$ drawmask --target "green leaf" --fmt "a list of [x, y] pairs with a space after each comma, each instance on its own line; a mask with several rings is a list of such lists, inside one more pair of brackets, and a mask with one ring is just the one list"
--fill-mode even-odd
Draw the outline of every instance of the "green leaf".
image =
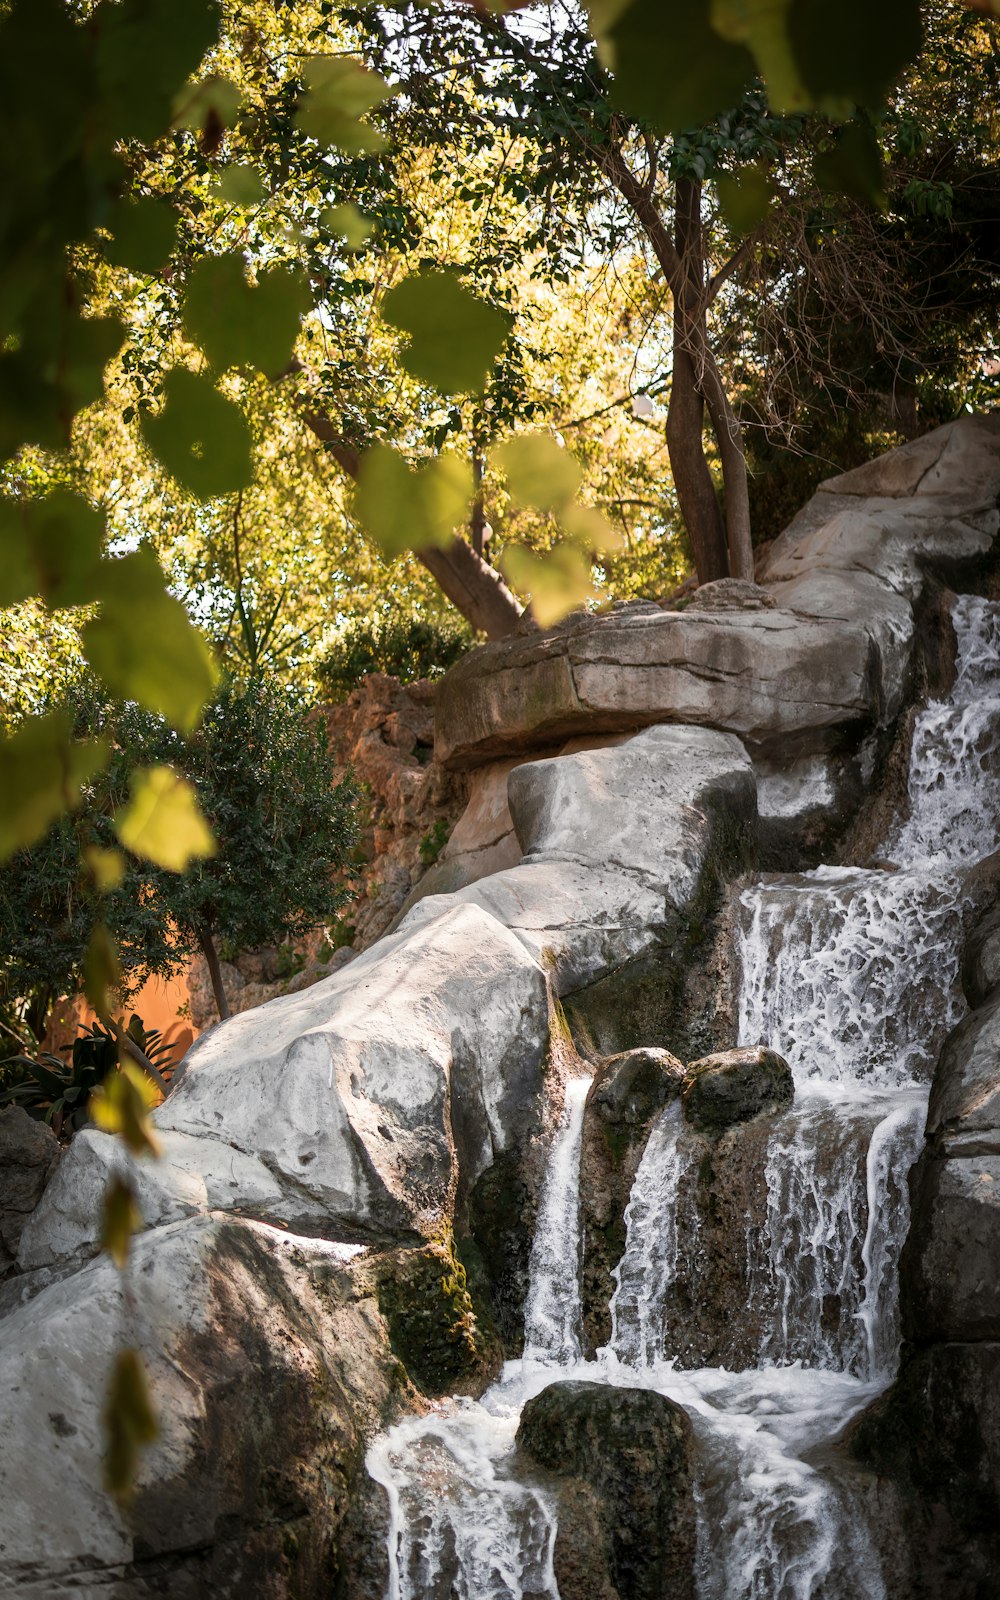
[[362, 119], [365, 113], [389, 98], [395, 93], [378, 73], [368, 70], [360, 61], [342, 57], [316, 56], [304, 63], [303, 76], [307, 87], [295, 116], [301, 131], [322, 144], [335, 146], [348, 155], [372, 153], [382, 149], [386, 142], [384, 135]]
[[95, 38], [95, 53], [101, 100], [115, 139], [134, 138], [147, 145], [155, 141], [170, 125], [174, 101], [188, 79], [197, 70], [206, 51], [218, 40], [220, 13], [219, 0], [122, 0], [117, 4], [96, 6], [87, 23]]
[[810, 103], [810, 96], [802, 77], [788, 28], [788, 14], [792, 0], [711, 0], [710, 14], [712, 26], [719, 35], [730, 43], [745, 44], [752, 52], [767, 88], [769, 103], [774, 110], [785, 114], [806, 109]]
[[230, 80], [212, 75], [197, 84], [185, 86], [175, 97], [173, 107], [173, 126], [201, 133], [232, 126], [237, 119], [241, 105], [241, 92]]
[[97, 846], [89, 846], [83, 851], [84, 859], [98, 892], [103, 894], [118, 887], [124, 876], [126, 865], [124, 856], [116, 849]]
[[839, 131], [832, 149], [817, 154], [814, 161], [814, 176], [820, 188], [828, 192], [841, 192], [860, 202], [870, 204], [883, 211], [888, 207], [884, 188], [881, 154], [874, 133], [868, 125], [855, 120]]
[[159, 272], [168, 260], [176, 244], [177, 218], [175, 213], [165, 202], [146, 195], [136, 199], [119, 201], [112, 209], [106, 225], [113, 238], [105, 248], [105, 257], [111, 265], [124, 268], [137, 275], [151, 275]]
[[136, 701], [166, 717], [180, 732], [189, 733], [197, 725], [202, 708], [217, 680], [217, 670], [204, 639], [191, 622], [182, 604], [166, 591], [165, 580], [154, 553], [147, 546], [124, 557], [102, 563], [99, 576], [100, 614], [85, 625], [80, 636], [86, 658], [115, 695]]
[[195, 790], [188, 780], [168, 765], [136, 769], [131, 778], [131, 800], [126, 810], [115, 818], [116, 831], [122, 843], [134, 853], [168, 870], [182, 872], [192, 860], [207, 858], [215, 853], [215, 840], [199, 806]]
[[3, 561], [0, 565], [0, 606], [8, 606], [37, 595], [53, 608], [87, 604], [95, 598], [94, 584], [105, 533], [104, 518], [81, 497], [64, 490], [57, 490], [41, 499], [0, 500], [0, 547], [3, 551]]
[[118, 987], [121, 981], [121, 971], [116, 947], [109, 930], [103, 922], [98, 922], [94, 927], [89, 940], [83, 963], [84, 991], [89, 1003], [98, 1014], [105, 1013], [110, 1009], [110, 993]]
[[261, 274], [256, 287], [247, 284], [242, 257], [235, 253], [201, 260], [189, 276], [183, 314], [185, 331], [194, 342], [199, 343], [214, 366], [221, 370], [234, 366], [254, 365], [274, 377], [288, 365], [299, 329], [300, 320], [310, 302], [304, 274], [281, 266]]
[[133, 1061], [124, 1058], [118, 1067], [111, 1071], [90, 1098], [88, 1110], [92, 1120], [100, 1129], [120, 1136], [131, 1153], [137, 1156], [148, 1155], [156, 1159], [160, 1153], [160, 1146], [148, 1119], [148, 1112], [161, 1098], [158, 1089], [149, 1076]]
[[458, 525], [468, 520], [475, 489], [470, 467], [455, 455], [438, 456], [417, 469], [411, 469], [401, 456], [388, 446], [374, 446], [362, 455], [353, 502], [354, 514], [389, 556], [406, 550], [446, 546]]
[[114, 1174], [110, 1179], [103, 1198], [100, 1242], [102, 1249], [106, 1250], [119, 1270], [124, 1270], [128, 1260], [132, 1235], [141, 1229], [143, 1220], [138, 1204], [136, 1192], [131, 1182], [118, 1174]]
[[575, 498], [582, 481], [582, 473], [576, 460], [549, 434], [536, 433], [518, 435], [495, 447], [491, 454], [494, 467], [505, 475], [512, 499], [522, 506], [533, 506], [543, 510], [557, 510], [569, 504]]
[[590, 561], [576, 543], [563, 543], [542, 554], [531, 551], [518, 544], [507, 545], [500, 564], [505, 575], [516, 588], [530, 597], [532, 612], [542, 628], [551, 626], [589, 599], [595, 597]]
[[575, 504], [564, 508], [559, 515], [559, 524], [567, 539], [572, 540], [589, 556], [595, 557], [624, 548], [624, 537], [596, 508]]
[[759, 166], [751, 166], [733, 174], [722, 174], [715, 178], [719, 201], [726, 223], [737, 234], [748, 234], [760, 225], [767, 213], [771, 197], [771, 188], [765, 169]]
[[146, 445], [178, 482], [202, 501], [248, 487], [253, 479], [251, 438], [243, 413], [235, 403], [221, 395], [208, 379], [182, 368], [174, 368], [164, 380], [165, 404], [158, 416], [144, 416], [141, 425]]
[[612, 97], [626, 112], [666, 132], [680, 132], [697, 126], [738, 103], [755, 74], [754, 58], [743, 43], [726, 41], [712, 26], [709, 0], [637, 0], [625, 6], [607, 5], [607, 0], [589, 6], [591, 21], [604, 58], [613, 71]]
[[256, 170], [249, 165], [236, 163], [227, 167], [220, 174], [216, 188], [219, 196], [231, 204], [249, 208], [259, 205], [266, 197], [262, 181]]
[[104, 1482], [106, 1490], [122, 1502], [128, 1499], [134, 1486], [141, 1449], [154, 1441], [158, 1434], [158, 1420], [152, 1403], [145, 1371], [137, 1351], [124, 1348], [116, 1357], [109, 1382], [102, 1419], [105, 1433]]
[[831, 109], [860, 105], [876, 108], [881, 105], [908, 61], [917, 57], [923, 40], [919, 0], [881, 0], [877, 6], [866, 0], [838, 0], [834, 6], [827, 0], [793, 0], [789, 15], [789, 27], [795, 53], [814, 102]]
[[321, 222], [332, 233], [343, 237], [349, 249], [358, 250], [374, 232], [374, 225], [355, 204], [347, 203], [341, 205], [325, 208], [320, 217]]
[[460, 284], [451, 271], [427, 271], [407, 277], [384, 296], [381, 310], [385, 320], [411, 337], [400, 359], [407, 372], [447, 394], [480, 391], [484, 388], [492, 365], [512, 330], [513, 318], [487, 305]]
[[0, 738], [0, 862], [17, 850], [34, 844], [45, 835], [52, 823], [65, 811], [77, 805], [83, 785], [107, 764], [110, 752], [105, 740], [73, 741], [71, 720], [65, 712], [54, 712], [42, 717], [30, 718], [21, 723], [13, 734]]

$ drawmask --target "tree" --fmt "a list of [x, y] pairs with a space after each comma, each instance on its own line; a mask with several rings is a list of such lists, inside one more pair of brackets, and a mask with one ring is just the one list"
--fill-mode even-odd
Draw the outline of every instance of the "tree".
[[[331, 881], [355, 842], [355, 790], [349, 779], [336, 781], [323, 721], [273, 682], [251, 677], [226, 681], [212, 700], [196, 733], [184, 741], [162, 720], [131, 704], [110, 703], [89, 684], [76, 689], [69, 701], [77, 733], [107, 740], [113, 752], [106, 770], [86, 787], [83, 804], [72, 817], [62, 817], [38, 844], [17, 853], [0, 868], [0, 1003], [22, 1002], [36, 1036], [43, 1037], [45, 1016], [55, 998], [83, 987], [95, 928], [103, 915], [116, 944], [121, 997], [128, 999], [149, 975], [170, 976], [199, 948], [207, 960], [220, 1016], [229, 1015], [217, 950], [221, 940], [241, 950], [297, 936], [333, 917], [344, 896]], [[191, 782], [215, 837], [215, 853], [183, 873], [164, 870], [130, 851], [114, 862], [116, 815], [126, 808], [136, 768], [162, 770], [165, 762]]]

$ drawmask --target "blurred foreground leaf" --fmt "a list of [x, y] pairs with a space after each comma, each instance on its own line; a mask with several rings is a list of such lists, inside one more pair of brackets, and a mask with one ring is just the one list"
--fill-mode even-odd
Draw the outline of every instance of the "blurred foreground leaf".
[[457, 526], [468, 519], [474, 494], [473, 476], [467, 463], [453, 455], [440, 456], [413, 470], [398, 453], [387, 446], [375, 446], [362, 455], [353, 502], [354, 514], [388, 555], [397, 555], [405, 550], [447, 546]]
[[549, 434], [533, 433], [514, 436], [496, 447], [492, 453], [492, 463], [505, 475], [512, 499], [520, 505], [534, 506], [542, 510], [557, 510], [573, 501], [582, 483], [582, 472], [576, 460]]
[[490, 369], [513, 328], [511, 317], [487, 305], [459, 283], [453, 273], [446, 271], [429, 271], [409, 276], [384, 295], [381, 308], [384, 319], [411, 337], [399, 359], [408, 373], [448, 394], [481, 391], [485, 386]]
[[158, 1420], [152, 1403], [145, 1371], [138, 1353], [132, 1349], [124, 1349], [116, 1356], [107, 1391], [103, 1419], [106, 1447], [104, 1463], [104, 1481], [107, 1491], [120, 1500], [128, 1497], [134, 1484], [141, 1450], [155, 1440], [158, 1434]]
[[289, 363], [302, 317], [309, 304], [308, 288], [302, 273], [279, 266], [261, 274], [255, 287], [247, 282], [242, 256], [235, 253], [202, 259], [190, 274], [184, 308], [184, 330], [205, 352], [212, 364], [221, 371], [235, 366], [254, 365], [267, 375], [276, 376]]
[[383, 134], [363, 119], [366, 113], [392, 96], [394, 92], [381, 75], [368, 69], [359, 61], [343, 57], [315, 56], [305, 62], [303, 73], [306, 88], [295, 117], [301, 131], [325, 145], [332, 145], [349, 155], [373, 153], [383, 148], [386, 142]]
[[148, 1121], [148, 1111], [159, 1101], [159, 1091], [145, 1072], [128, 1059], [123, 1059], [117, 1069], [109, 1073], [101, 1087], [91, 1096], [89, 1109], [92, 1120], [103, 1131], [120, 1135], [131, 1153], [137, 1156], [149, 1155], [155, 1158], [160, 1155], [160, 1146]]
[[131, 799], [127, 809], [116, 818], [116, 831], [123, 844], [135, 853], [169, 870], [182, 872], [192, 860], [209, 857], [215, 853], [215, 840], [201, 811], [193, 785], [170, 766], [160, 765], [136, 769], [131, 778]]
[[42, 838], [59, 815], [77, 804], [83, 784], [106, 765], [110, 752], [105, 740], [73, 741], [71, 719], [63, 711], [25, 720], [12, 735], [0, 738], [0, 861]]
[[184, 368], [174, 368], [164, 381], [165, 404], [159, 414], [143, 416], [142, 431], [146, 444], [169, 473], [200, 500], [248, 488], [253, 479], [251, 438], [243, 413], [235, 403], [219, 393], [211, 381]]
[[100, 1241], [102, 1249], [106, 1250], [120, 1271], [127, 1265], [132, 1236], [142, 1227], [142, 1217], [138, 1205], [136, 1192], [132, 1183], [119, 1174], [115, 1174], [109, 1182], [103, 1199]]

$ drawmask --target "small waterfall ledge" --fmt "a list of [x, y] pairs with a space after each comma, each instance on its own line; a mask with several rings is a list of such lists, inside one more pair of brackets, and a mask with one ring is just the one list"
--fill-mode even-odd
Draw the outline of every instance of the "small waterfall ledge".
[[[954, 684], [915, 720], [907, 812], [883, 838], [878, 867], [814, 866], [811, 841], [841, 832], [875, 781], [921, 675], [918, 612], [934, 566], [959, 588], [992, 558], [1000, 516], [1000, 418], [967, 418], [825, 486], [770, 551], [760, 586], [709, 584], [682, 613], [635, 605], [477, 651], [445, 680], [439, 704], [438, 759], [488, 777], [496, 760], [522, 759], [504, 781], [521, 864], [418, 901], [393, 932], [331, 979], [232, 1019], [198, 1042], [158, 1120], [164, 1160], [135, 1172], [145, 1223], [128, 1302], [96, 1250], [94, 1197], [122, 1156], [96, 1129], [76, 1137], [21, 1236], [17, 1276], [1, 1290], [5, 1460], [0, 1466], [0, 1588], [37, 1600], [56, 1592], [143, 1597], [167, 1579], [184, 1600], [222, 1570], [241, 1594], [404, 1600], [631, 1600], [647, 1581], [612, 1538], [585, 1459], [567, 1476], [518, 1444], [518, 1422], [529, 1403], [556, 1417], [561, 1386], [578, 1409], [619, 1401], [617, 1459], [629, 1464], [628, 1424], [649, 1409], [678, 1493], [654, 1511], [686, 1560], [670, 1580], [677, 1600], [952, 1600], [912, 1578], [922, 1547], [903, 1500], [933, 1494], [905, 1437], [946, 1466], [948, 1430], [981, 1399], [1000, 1324], [976, 1250], [1000, 1096], [988, 1062], [1000, 968], [985, 932], [961, 969], [967, 903], [982, 911], [999, 824], [997, 605], [968, 593], [952, 609], [959, 649]], [[564, 1019], [597, 1056], [653, 1045], [704, 1056], [726, 1042], [772, 1046], [791, 1066], [795, 1101], [745, 1123], [758, 1207], [726, 1236], [744, 1299], [714, 1306], [718, 1351], [741, 1335], [740, 1370], [685, 1343], [684, 1297], [720, 1270], [718, 1220], [698, 1211], [729, 1133], [697, 1143], [676, 1083], [660, 1105], [623, 1099], [621, 1157], [632, 1188], [606, 1230], [620, 1245], [605, 1304], [608, 1346], [594, 1355], [586, 1330], [589, 1270], [578, 1188], [591, 1110]], [[99, 1488], [99, 1406], [105, 1359], [126, 1324], [146, 1355], [164, 1422], [128, 1522], [111, 1512]], [[968, 1351], [947, 1412], [924, 1422], [937, 1342]], [[29, 1510], [43, 1488], [10, 1472], [11, 1461], [35, 1461], [62, 1514], [44, 1529]], [[707, 920], [739, 877], [729, 944], [698, 945]], [[641, 1526], [644, 1484], [616, 1480], [626, 1528]], [[928, 1118], [934, 1160], [921, 1155], [907, 1247], [907, 1175]], [[881, 1510], [843, 1437], [891, 1484]], [[764, 841], [794, 870], [752, 881]], [[974, 1600], [998, 1573], [973, 1551]], [[579, 1529], [584, 1568], [566, 1561], [565, 1529]], [[491, 1314], [508, 1344], [499, 1377]], [[743, 974], [732, 1006], [725, 973]], [[523, 1355], [509, 1330], [527, 1324]]]

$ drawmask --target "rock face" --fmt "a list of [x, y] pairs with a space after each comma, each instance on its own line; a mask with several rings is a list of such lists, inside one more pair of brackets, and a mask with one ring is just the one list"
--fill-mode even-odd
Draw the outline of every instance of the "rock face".
[[38, 1204], [45, 1188], [54, 1171], [60, 1155], [59, 1142], [46, 1124], [35, 1121], [20, 1107], [11, 1106], [0, 1111], [0, 1279], [14, 1263], [26, 1222]]
[[[0, 1492], [4, 1523], [0, 1587], [32, 1600], [73, 1594], [83, 1600], [134, 1600], [167, 1594], [180, 1600], [330, 1593], [340, 1574], [339, 1535], [363, 1462], [365, 1439], [408, 1393], [405, 1374], [390, 1350], [378, 1306], [375, 1271], [366, 1256], [278, 1233], [261, 1224], [203, 1215], [147, 1234], [136, 1242], [126, 1305], [120, 1275], [105, 1258], [42, 1292], [5, 1319], [0, 1354], [0, 1394], [4, 1423]], [[162, 1434], [144, 1458], [129, 1518], [120, 1516], [101, 1489], [101, 1406], [115, 1348], [129, 1340], [143, 1349]]]
[[890, 723], [904, 704], [913, 638], [913, 606], [923, 585], [926, 562], [956, 566], [983, 556], [992, 546], [998, 524], [1000, 418], [965, 417], [843, 477], [829, 481], [768, 551], [759, 585], [709, 584], [684, 611], [661, 611], [642, 603], [600, 615], [575, 616], [544, 635], [526, 631], [471, 653], [444, 678], [437, 703], [434, 749], [443, 765], [459, 769], [561, 741], [583, 730], [617, 732], [664, 721], [707, 725], [737, 734], [756, 752], [786, 758], [824, 752]]
[[559, 1506], [554, 1565], [561, 1600], [659, 1600], [666, 1594], [674, 1600], [694, 1600], [695, 1513], [690, 1455], [692, 1426], [683, 1408], [658, 1393], [572, 1381], [549, 1386], [524, 1407], [517, 1435], [518, 1447], [534, 1462], [555, 1476]]
[[[995, 934], [995, 914], [990, 913], [971, 937], [966, 963], [969, 1000], [980, 1002], [945, 1042], [932, 1087], [925, 1150], [911, 1176], [912, 1220], [901, 1263], [901, 1310], [906, 1343], [899, 1378], [855, 1426], [854, 1449], [880, 1475], [880, 1498], [872, 1520], [886, 1542], [893, 1571], [892, 1594], [917, 1600], [982, 1600], [995, 1592], [1000, 1563], [1000, 1198], [1000, 986], [984, 991], [993, 963], [988, 949]], [[894, 1522], [904, 1530], [904, 1540], [893, 1544], [889, 1530]]]
[[685, 1118], [698, 1131], [713, 1135], [765, 1113], [774, 1114], [788, 1108], [792, 1102], [794, 1091], [791, 1068], [778, 1053], [762, 1046], [732, 1050], [712, 1055], [690, 1064], [686, 1073], [682, 1095]]

